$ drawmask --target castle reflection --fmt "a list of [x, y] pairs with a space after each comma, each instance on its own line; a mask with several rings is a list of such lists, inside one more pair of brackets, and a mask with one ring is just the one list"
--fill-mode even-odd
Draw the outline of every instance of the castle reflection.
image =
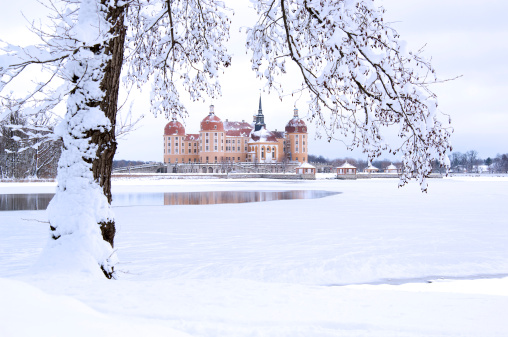
[[244, 203], [270, 201], [281, 200], [322, 198], [331, 195], [337, 194], [337, 192], [333, 192], [309, 190], [293, 190], [291, 191], [219, 191], [197, 192], [164, 193], [164, 205], [197, 205], [214, 204], [237, 203]]
[[[113, 194], [113, 200], [112, 205], [116, 207], [151, 205], [153, 206], [170, 205], [197, 205], [256, 202], [298, 199], [315, 199], [337, 194], [340, 192], [335, 192], [312, 190], [292, 190], [290, 191], [218, 191], [196, 192], [178, 192], [156, 193], [127, 193]], [[0, 194], [0, 211], [33, 210], [45, 210], [52, 198], [54, 194]]]

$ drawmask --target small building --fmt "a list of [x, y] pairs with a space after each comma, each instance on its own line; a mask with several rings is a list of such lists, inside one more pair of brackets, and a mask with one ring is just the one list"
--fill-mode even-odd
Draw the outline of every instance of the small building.
[[369, 164], [367, 168], [364, 169], [364, 172], [367, 173], [376, 173], [380, 170], [378, 168], [370, 164]]
[[383, 170], [385, 171], [383, 172], [388, 173], [398, 173], [398, 170], [396, 166], [392, 164], [391, 164]]
[[315, 166], [312, 165], [307, 162], [305, 162], [300, 165], [300, 166], [296, 168], [296, 174], [307, 175], [314, 175], [316, 174], [316, 170]]
[[336, 171], [337, 175], [356, 175], [357, 171], [357, 168], [347, 162], [344, 163], [344, 164], [339, 167], [336, 168]]

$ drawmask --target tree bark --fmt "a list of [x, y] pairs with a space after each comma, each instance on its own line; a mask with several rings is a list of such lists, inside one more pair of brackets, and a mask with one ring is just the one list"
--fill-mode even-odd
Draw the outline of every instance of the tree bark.
[[[126, 33], [126, 28], [124, 24], [124, 18], [126, 10], [126, 6], [116, 7], [109, 7], [107, 19], [112, 25], [110, 33], [116, 35], [106, 46], [105, 52], [112, 57], [106, 66], [103, 80], [100, 87], [104, 93], [104, 98], [100, 103], [100, 107], [106, 116], [110, 121], [112, 126], [110, 130], [102, 132], [97, 131], [92, 134], [91, 141], [98, 145], [97, 155], [92, 164], [93, 177], [98, 182], [102, 189], [110, 204], [112, 200], [111, 189], [111, 175], [113, 164], [113, 160], [117, 146], [115, 134], [116, 119], [118, 106], [118, 97], [121, 71], [123, 62], [124, 50], [124, 44]], [[113, 248], [114, 245], [114, 238], [116, 230], [114, 221], [109, 221], [104, 223], [99, 223], [104, 240], [110, 243]], [[106, 0], [100, 0], [104, 6], [107, 2]]]

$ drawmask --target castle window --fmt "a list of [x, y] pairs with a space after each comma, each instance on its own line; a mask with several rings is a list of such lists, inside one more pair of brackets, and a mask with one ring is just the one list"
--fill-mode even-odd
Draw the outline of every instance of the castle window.
[[188, 151], [189, 155], [190, 154], [192, 153], [190, 148]]
[[210, 134], [206, 133], [206, 137], [210, 136], [208, 135]]
[[219, 136], [217, 135], [219, 134], [215, 133], [215, 137]]
[[217, 129], [217, 125], [214, 125], [214, 129]]
[[178, 140], [178, 137], [175, 137], [175, 140]]
[[171, 159], [169, 157], [167, 162], [168, 164], [171, 163]]
[[217, 163], [217, 156], [215, 156], [215, 163]]
[[208, 155], [206, 158], [206, 163], [208, 163], [209, 159]]
[[209, 149], [209, 146], [206, 146], [206, 150], [208, 153]]
[[240, 161], [240, 157], [238, 157], [238, 161]]

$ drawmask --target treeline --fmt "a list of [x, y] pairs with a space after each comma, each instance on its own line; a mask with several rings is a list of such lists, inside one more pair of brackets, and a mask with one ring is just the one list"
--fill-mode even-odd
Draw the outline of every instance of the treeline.
[[[489, 157], [485, 159], [479, 157], [478, 152], [474, 150], [463, 153], [459, 152], [454, 152], [449, 156], [451, 168], [450, 172], [461, 173], [480, 173], [484, 172], [495, 173], [508, 173], [508, 153], [504, 154], [499, 154], [494, 158]], [[340, 166], [346, 162], [356, 166], [359, 172], [368, 166], [367, 160], [356, 159], [347, 157], [348, 158], [343, 158], [329, 159], [322, 156], [308, 155], [309, 162], [325, 164], [334, 167]], [[373, 160], [372, 165], [382, 170], [391, 164], [392, 164], [400, 168], [403, 164], [399, 161], [392, 161], [385, 159], [381, 160]], [[438, 172], [442, 171], [441, 165], [437, 161], [433, 163], [434, 172]]]
[[140, 161], [122, 160], [113, 160], [113, 169], [125, 167], [141, 165], [150, 163], [148, 162]]
[[[368, 161], [366, 160], [350, 158], [350, 157], [343, 158], [329, 159], [322, 156], [317, 156], [308, 154], [308, 161], [311, 163], [319, 163], [331, 166], [332, 167], [336, 167], [340, 166], [346, 162], [356, 167], [360, 171], [368, 167]], [[403, 164], [399, 161], [391, 161], [387, 159], [372, 160], [372, 165], [376, 167], [381, 170], [385, 169], [387, 167], [392, 164], [400, 168]]]
[[453, 152], [450, 157], [451, 167], [452, 172], [469, 172], [480, 173], [486, 171], [492, 173], [508, 173], [508, 153], [504, 154], [499, 154], [494, 158], [489, 157], [485, 159], [479, 157], [477, 151], [472, 150], [465, 153]]
[[1, 121], [0, 126], [0, 179], [9, 179], [56, 178], [58, 162], [61, 152], [61, 141], [53, 140], [47, 136], [51, 133], [52, 127], [49, 122], [39, 121], [42, 127], [34, 127], [25, 119], [21, 117], [19, 113], [12, 113], [7, 118]]

